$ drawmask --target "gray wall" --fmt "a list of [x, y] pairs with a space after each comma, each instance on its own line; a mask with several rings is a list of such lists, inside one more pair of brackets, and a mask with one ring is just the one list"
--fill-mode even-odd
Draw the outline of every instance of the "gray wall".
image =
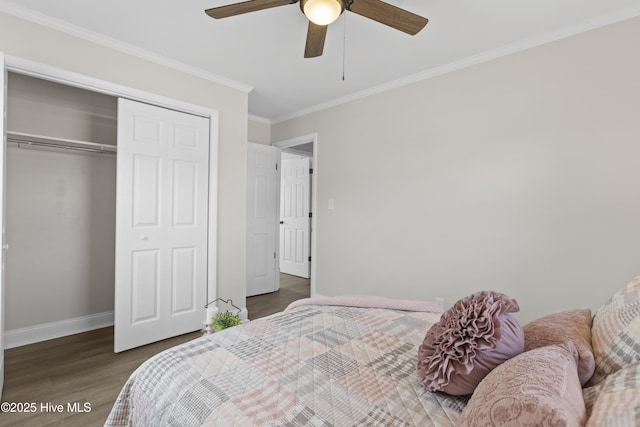
[[7, 252], [5, 268], [6, 331], [114, 310], [115, 156], [65, 153], [10, 147], [7, 154], [6, 197], [6, 238], [10, 248]]
[[[638, 52], [640, 21], [639, 17], [494, 60], [273, 125], [272, 141], [318, 132], [318, 193], [317, 230], [317, 294], [368, 294], [427, 299], [443, 297], [447, 306], [469, 293], [491, 289], [506, 293], [520, 301], [522, 322], [561, 309], [581, 307], [596, 308], [640, 270], [640, 181], [638, 162], [640, 155], [640, 56]], [[326, 209], [329, 198], [335, 199], [335, 211]]]
[[248, 121], [248, 141], [265, 145], [271, 145], [271, 126], [270, 124], [258, 119], [250, 117]]

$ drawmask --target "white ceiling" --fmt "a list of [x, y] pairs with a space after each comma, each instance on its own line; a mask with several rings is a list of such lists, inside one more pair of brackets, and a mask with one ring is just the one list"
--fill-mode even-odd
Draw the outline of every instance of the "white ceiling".
[[216, 21], [204, 14], [204, 9], [234, 3], [234, 0], [106, 0], [98, 1], [76, 0], [0, 0], [0, 11], [4, 11], [131, 51], [131, 46], [143, 55], [216, 80], [236, 82], [253, 88], [249, 95], [249, 114], [275, 122], [348, 99], [532, 46], [627, 18], [640, 15], [640, 1], [631, 0], [387, 0], [393, 4], [428, 18], [431, 22], [414, 37], [349, 12], [329, 26], [323, 57], [303, 59], [307, 22], [297, 3]]

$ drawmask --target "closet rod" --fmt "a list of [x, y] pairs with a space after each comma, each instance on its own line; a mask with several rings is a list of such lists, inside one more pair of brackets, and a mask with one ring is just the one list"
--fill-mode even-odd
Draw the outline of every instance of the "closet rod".
[[15, 140], [8, 138], [8, 142], [14, 143], [20, 146], [26, 145], [29, 146], [38, 146], [54, 148], [70, 150], [89, 152], [105, 154], [116, 154], [116, 151], [112, 150], [102, 150], [94, 148], [77, 147], [73, 147], [65, 145], [56, 144], [50, 143], [45, 143], [35, 142], [20, 140]]
[[115, 145], [97, 143], [60, 138], [16, 132], [7, 132], [7, 141], [13, 143], [66, 149], [70, 149], [88, 152], [108, 153], [115, 154], [117, 149]]

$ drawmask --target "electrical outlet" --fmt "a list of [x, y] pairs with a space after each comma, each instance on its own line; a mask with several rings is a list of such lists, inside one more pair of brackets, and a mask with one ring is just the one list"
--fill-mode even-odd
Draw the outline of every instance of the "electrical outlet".
[[442, 308], [444, 308], [444, 298], [440, 297], [436, 297], [435, 300], [436, 303]]

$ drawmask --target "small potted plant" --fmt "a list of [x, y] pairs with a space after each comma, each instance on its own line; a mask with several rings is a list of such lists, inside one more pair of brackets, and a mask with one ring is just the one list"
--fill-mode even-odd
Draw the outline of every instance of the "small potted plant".
[[241, 324], [242, 322], [240, 318], [237, 314], [227, 311], [216, 314], [213, 318], [212, 317], [211, 326], [214, 331], [218, 331], [234, 326]]

